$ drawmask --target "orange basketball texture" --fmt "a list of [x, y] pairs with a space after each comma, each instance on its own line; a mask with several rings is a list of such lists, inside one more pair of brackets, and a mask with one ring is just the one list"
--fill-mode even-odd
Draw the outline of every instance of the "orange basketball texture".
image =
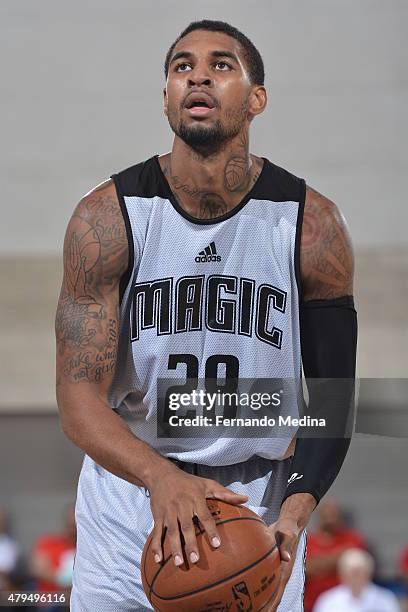
[[197, 564], [190, 563], [183, 550], [184, 562], [182, 566], [176, 567], [172, 558], [167, 539], [163, 543], [164, 559], [160, 564], [155, 563], [151, 547], [151, 534], [147, 540], [142, 554], [141, 569], [143, 587], [150, 602], [157, 612], [231, 612], [247, 610], [258, 611], [271, 599], [278, 585], [280, 569], [280, 556], [273, 537], [260, 517], [246, 507], [233, 505], [217, 500], [207, 500], [208, 506], [216, 522], [221, 539], [221, 546], [215, 550], [210, 544], [200, 525], [196, 523], [196, 533], [200, 558]]

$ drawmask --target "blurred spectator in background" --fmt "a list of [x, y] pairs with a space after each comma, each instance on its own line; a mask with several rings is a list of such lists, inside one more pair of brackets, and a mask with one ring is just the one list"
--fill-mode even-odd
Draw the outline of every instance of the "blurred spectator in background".
[[408, 545], [402, 552], [401, 557], [400, 555], [399, 563], [398, 572], [405, 586], [408, 587]]
[[398, 560], [397, 576], [401, 589], [400, 595], [401, 597], [401, 603], [404, 611], [408, 612], [408, 545], [403, 550]]
[[356, 531], [347, 526], [339, 506], [334, 500], [329, 499], [321, 503], [318, 510], [318, 522], [316, 530], [308, 535], [307, 542], [306, 575], [305, 595], [304, 602], [305, 612], [311, 612], [314, 604], [319, 595], [325, 591], [334, 587], [339, 584], [337, 568], [338, 561], [343, 552], [351, 548], [367, 548], [362, 536]]
[[12, 590], [13, 586], [12, 574], [16, 568], [19, 557], [19, 548], [15, 541], [11, 537], [8, 532], [7, 517], [6, 511], [0, 507], [0, 590]]
[[34, 589], [40, 592], [58, 591], [65, 592], [69, 597], [69, 592], [72, 585], [72, 574], [76, 544], [76, 528], [74, 506], [71, 505], [65, 510], [63, 531], [59, 534], [50, 534], [42, 536], [36, 543], [33, 549], [30, 564], [31, 572], [36, 582]]
[[314, 612], [399, 612], [400, 608], [395, 595], [387, 589], [377, 586], [371, 581], [374, 569], [374, 561], [371, 555], [366, 551], [357, 549], [350, 549], [342, 554], [338, 563], [338, 571], [341, 584], [322, 594], [318, 599], [314, 608]]

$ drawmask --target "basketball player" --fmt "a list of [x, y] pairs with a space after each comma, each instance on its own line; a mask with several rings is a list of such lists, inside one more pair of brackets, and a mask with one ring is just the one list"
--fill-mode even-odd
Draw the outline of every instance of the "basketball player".
[[213, 548], [224, 545], [204, 499], [214, 497], [235, 504], [245, 503], [263, 517], [276, 537], [281, 556], [281, 583], [267, 609], [292, 612], [303, 610], [305, 529], [314, 508], [336, 478], [348, 449], [349, 439], [284, 438], [216, 439], [158, 438], [156, 424], [156, 391], [158, 378], [204, 378], [208, 371], [233, 372], [241, 378], [300, 378], [301, 362], [308, 377], [354, 377], [356, 344], [356, 315], [353, 303], [353, 254], [345, 222], [334, 203], [270, 160], [248, 152], [251, 121], [265, 110], [267, 99], [262, 58], [248, 38], [227, 23], [206, 20], [189, 25], [170, 48], [165, 63], [164, 112], [175, 135], [171, 152], [154, 156], [119, 173], [87, 194], [77, 206], [68, 226], [64, 247], [64, 275], [56, 319], [57, 353], [57, 394], [62, 430], [85, 454], [78, 485], [76, 515], [78, 536], [71, 603], [72, 612], [120, 612], [151, 609], [141, 586], [140, 557], [148, 534], [154, 526], [153, 550], [158, 565], [162, 558], [161, 537], [165, 527], [175, 566], [182, 564], [181, 529], [188, 557], [193, 564], [199, 560], [192, 517], [198, 517]]

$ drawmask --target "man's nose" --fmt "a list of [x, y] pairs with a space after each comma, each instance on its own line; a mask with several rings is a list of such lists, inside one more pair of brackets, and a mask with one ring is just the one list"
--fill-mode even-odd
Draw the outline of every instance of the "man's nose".
[[200, 86], [204, 85], [207, 86], [211, 86], [212, 80], [210, 76], [207, 72], [200, 69], [195, 70], [190, 72], [188, 82], [190, 86], [195, 86], [193, 85]]

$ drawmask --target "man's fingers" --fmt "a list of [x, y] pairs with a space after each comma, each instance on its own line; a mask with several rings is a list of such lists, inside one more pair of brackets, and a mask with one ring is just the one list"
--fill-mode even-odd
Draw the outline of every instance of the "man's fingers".
[[275, 536], [276, 542], [280, 552], [281, 559], [284, 561], [289, 562], [292, 558], [293, 549], [295, 541], [295, 539], [293, 536], [279, 530], [275, 532]]
[[171, 516], [173, 517], [167, 519], [165, 522], [167, 529], [166, 536], [175, 565], [178, 566], [182, 565], [184, 561], [183, 556], [180, 534], [179, 524], [176, 515]]
[[163, 556], [162, 545], [163, 523], [160, 519], [159, 521], [155, 521], [154, 528], [152, 532], [151, 549], [153, 553], [155, 561], [158, 563], [162, 562]]
[[217, 529], [215, 521], [207, 505], [206, 498], [214, 498], [236, 505], [244, 503], [249, 499], [246, 495], [238, 494], [221, 485], [214, 480], [189, 477], [187, 484], [191, 481], [191, 490], [181, 491], [177, 495], [172, 491], [174, 498], [161, 520], [156, 520], [156, 516], [162, 516], [160, 511], [155, 512], [153, 502], [152, 507], [155, 524], [152, 535], [152, 551], [157, 564], [163, 560], [163, 530], [166, 529], [165, 538], [176, 566], [183, 565], [185, 557], [192, 563], [196, 563], [199, 559], [199, 552], [194, 521], [194, 515], [198, 518], [211, 546], [215, 548], [220, 547], [221, 539]]
[[217, 529], [215, 521], [212, 516], [204, 499], [197, 505], [195, 513], [207, 535], [209, 541], [211, 545], [215, 548], [219, 547], [221, 543], [220, 536]]
[[236, 505], [244, 503], [248, 500], [248, 496], [242, 494], [238, 494], [225, 487], [215, 482], [211, 483], [206, 492], [206, 497], [219, 499], [228, 503], [234, 504]]
[[191, 563], [196, 563], [199, 559], [199, 554], [197, 541], [195, 531], [195, 527], [193, 521], [193, 512], [188, 512], [184, 511], [179, 517], [180, 529], [183, 535], [185, 543], [184, 547], [187, 557]]

